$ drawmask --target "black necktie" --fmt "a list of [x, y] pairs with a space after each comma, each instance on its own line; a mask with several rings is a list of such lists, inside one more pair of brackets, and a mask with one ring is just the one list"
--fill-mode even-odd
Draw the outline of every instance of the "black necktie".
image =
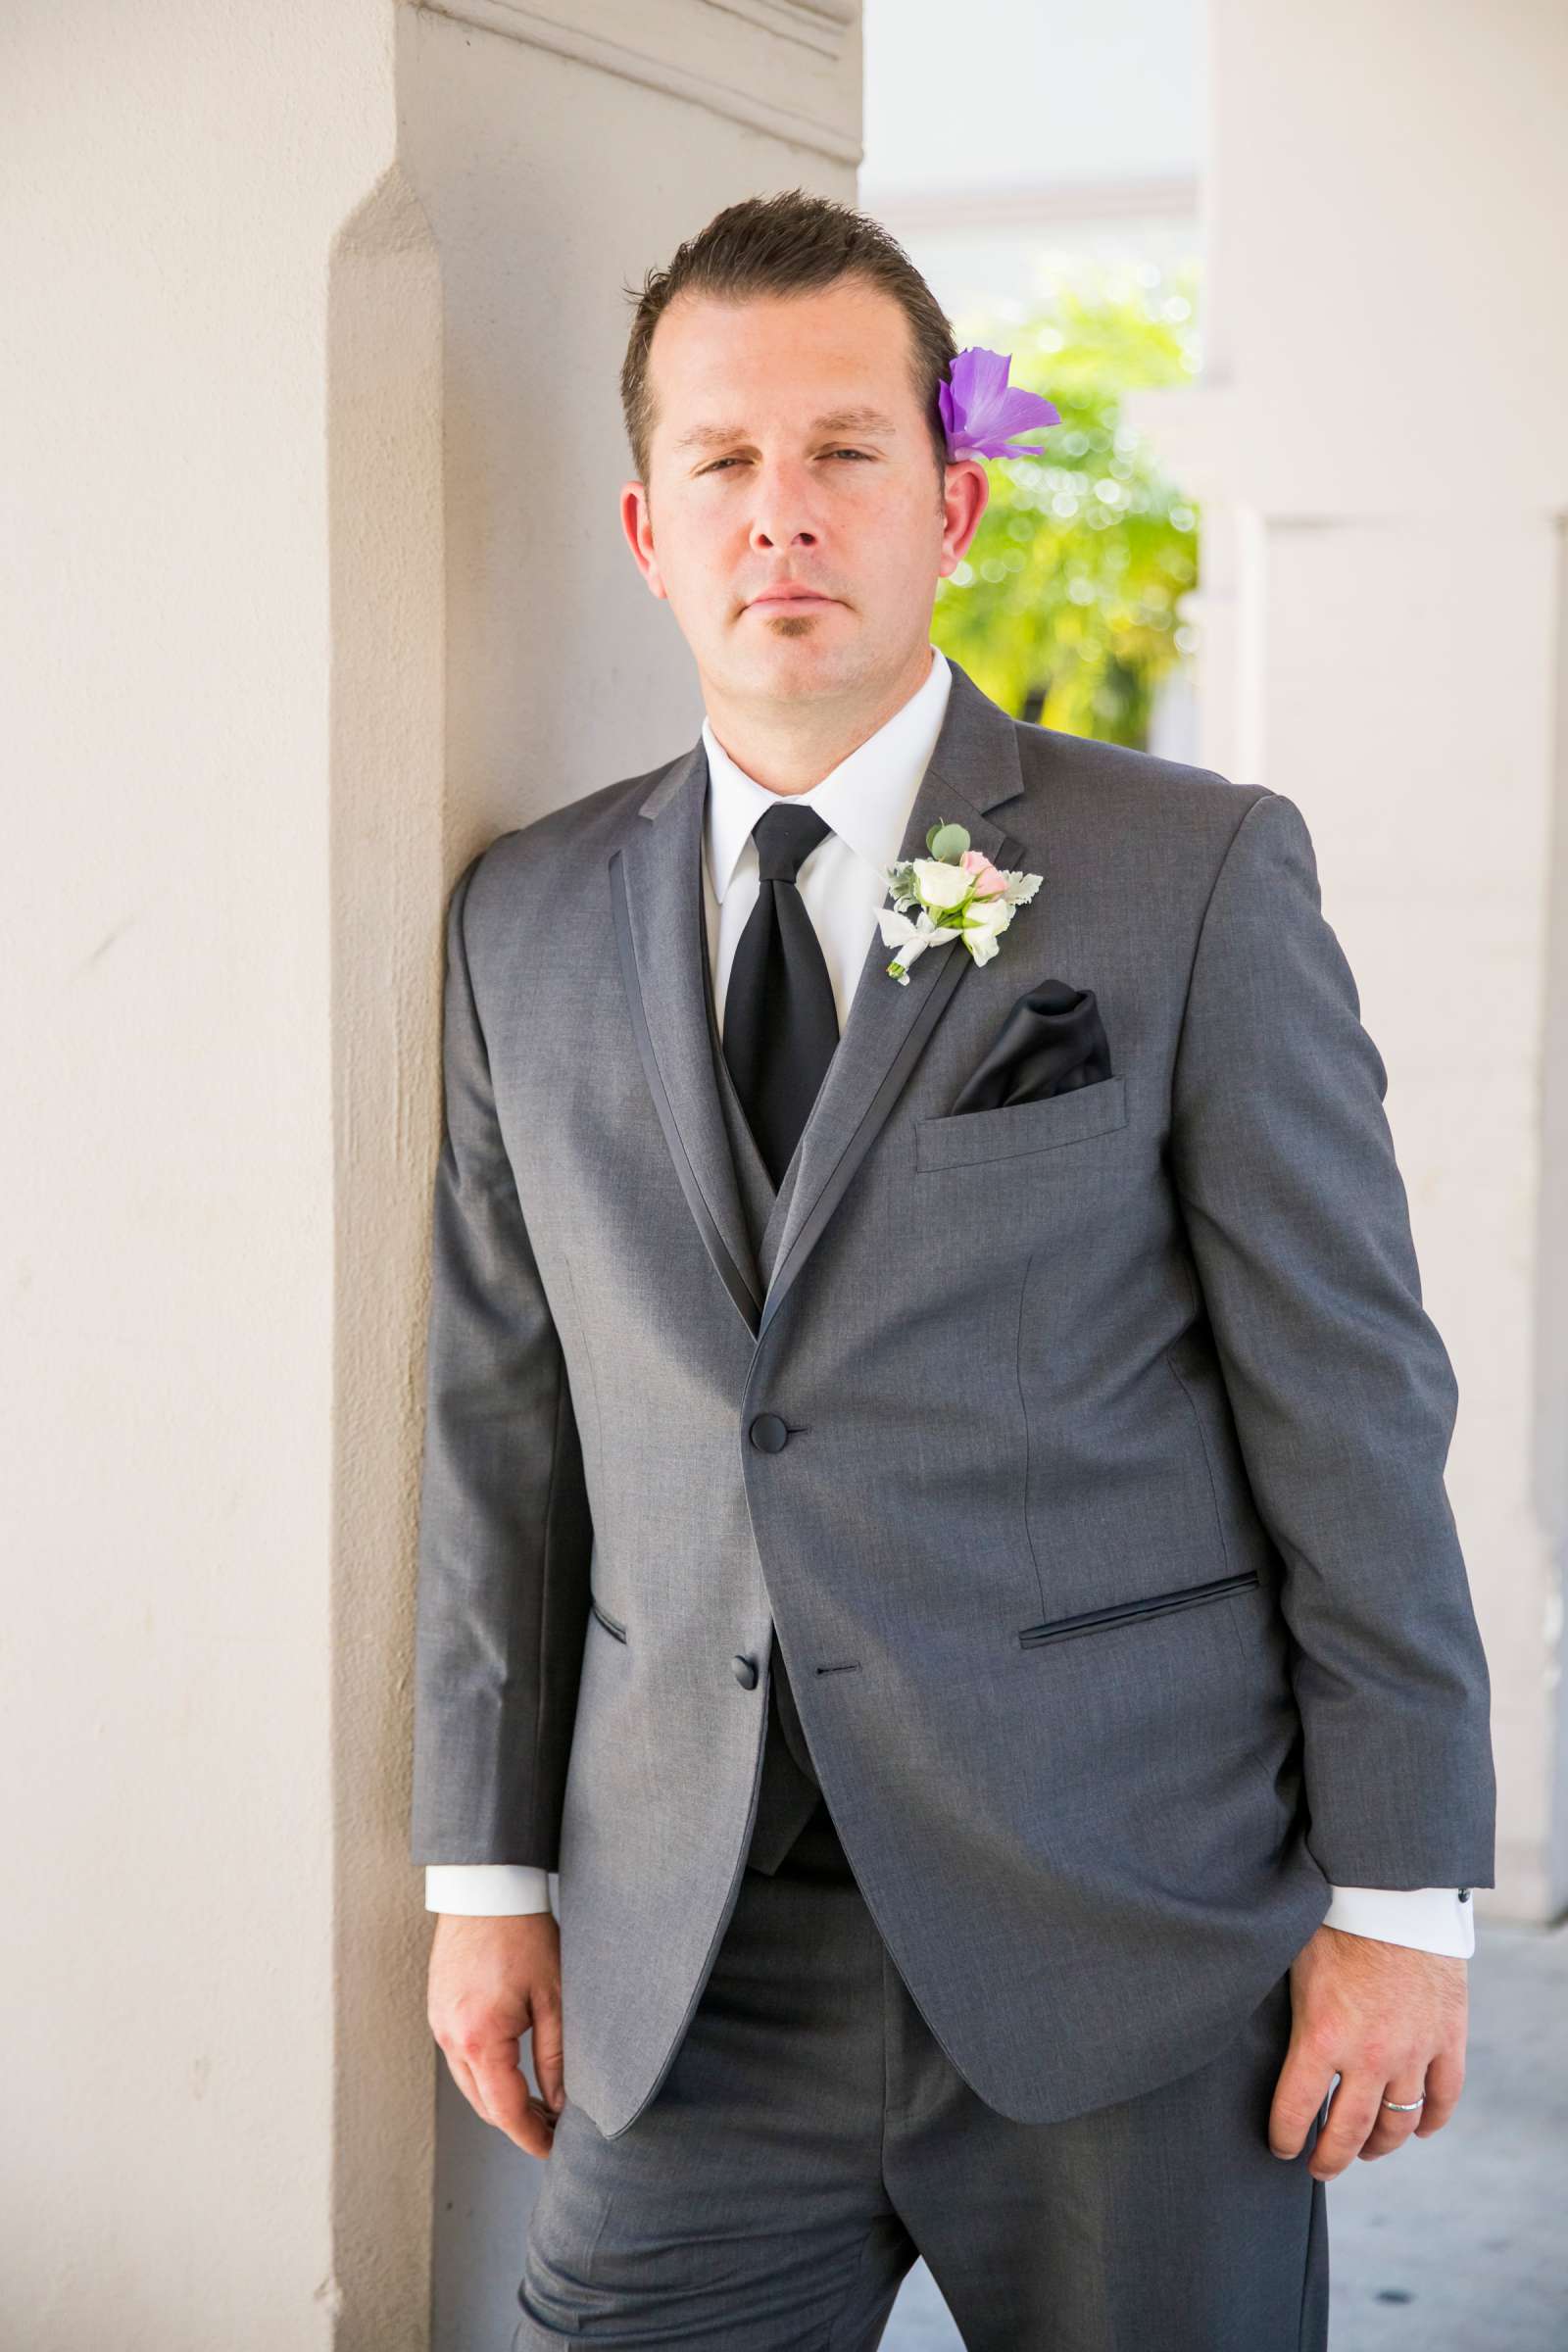
[[753, 829], [760, 864], [759, 896], [737, 945], [726, 989], [722, 1050], [758, 1147], [776, 1189], [782, 1179], [838, 1041], [838, 1021], [829, 974], [817, 936], [797, 886], [798, 868], [831, 828], [815, 810], [784, 799], [764, 812]]

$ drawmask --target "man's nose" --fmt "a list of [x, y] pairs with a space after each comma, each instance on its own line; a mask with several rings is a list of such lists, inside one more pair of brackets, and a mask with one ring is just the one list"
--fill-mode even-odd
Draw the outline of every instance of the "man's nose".
[[811, 544], [818, 533], [811, 485], [797, 467], [783, 467], [760, 472], [755, 481], [752, 510], [751, 538], [755, 546], [775, 548], [799, 543]]

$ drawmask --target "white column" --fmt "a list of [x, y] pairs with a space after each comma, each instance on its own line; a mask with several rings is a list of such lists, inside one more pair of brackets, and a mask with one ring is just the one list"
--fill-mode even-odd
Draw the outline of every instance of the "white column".
[[[631, 281], [736, 196], [801, 182], [853, 199], [860, 122], [857, 0], [483, 0], [425, 10], [375, 0], [68, 11], [13, 0], [0, 89], [5, 182], [0, 634], [5, 640], [0, 1325], [0, 1473], [7, 1569], [0, 1771], [9, 1791], [4, 2328], [30, 2352], [420, 2348], [429, 2334], [439, 2058], [423, 2018], [430, 1919], [407, 1845], [415, 1529], [430, 1186], [439, 1140], [440, 911], [456, 867], [491, 834], [679, 750], [701, 719], [690, 656], [627, 557], [615, 510], [627, 463], [617, 400]], [[519, 2226], [534, 2168], [468, 2113], [464, 2222], [492, 2202], [493, 2230], [442, 2240], [438, 2302], [452, 2342], [502, 2341], [513, 2320]]]
[[[633, 311], [625, 293], [731, 201], [799, 184], [853, 202], [859, 147], [860, 55], [858, 0], [578, 0], [537, 8], [520, 0], [442, 0], [442, 7], [398, 12], [401, 158], [440, 255], [446, 350], [447, 744], [446, 874], [496, 833], [672, 756], [696, 737], [703, 711], [696, 669], [667, 606], [648, 596], [621, 537], [617, 493], [632, 469], [617, 386]], [[464, 2346], [504, 2345], [512, 2324], [527, 2211], [544, 2170], [471, 2114], [441, 2062], [437, 2062], [434, 2314], [439, 2340]], [[405, 1107], [422, 1121], [435, 1099], [422, 1058], [405, 1063]], [[401, 1549], [383, 1553], [379, 1582], [409, 1566]], [[433, 924], [419, 934], [420, 954], [438, 953]], [[408, 1870], [407, 1899], [422, 1895]]]
[[439, 307], [429, 234], [398, 174], [393, 8], [384, 0], [71, 10], [14, 0], [0, 74], [6, 292], [1, 372], [4, 913], [0, 1471], [7, 1578], [0, 1734], [7, 1815], [4, 2338], [32, 2352], [418, 2344], [427, 2295], [432, 2054], [422, 2019], [423, 1917], [403, 1845], [410, 1554], [408, 1374], [426, 1211], [404, 1194], [425, 1175], [440, 1122], [431, 1088], [442, 779]]

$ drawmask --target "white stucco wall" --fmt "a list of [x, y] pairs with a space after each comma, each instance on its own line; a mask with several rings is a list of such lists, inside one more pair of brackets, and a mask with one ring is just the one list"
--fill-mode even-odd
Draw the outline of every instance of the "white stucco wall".
[[0, 1984], [9, 2030], [0, 2340], [46, 2352], [422, 2346], [436, 2252], [438, 2340], [469, 2347], [514, 2317], [522, 2158], [462, 2109], [496, 2227], [433, 2232], [439, 2059], [422, 2015], [430, 1920], [407, 1846], [409, 1678], [429, 1185], [439, 1137], [439, 916], [452, 874], [482, 838], [689, 742], [701, 711], [686, 649], [634, 573], [615, 515], [625, 460], [616, 390], [629, 280], [736, 194], [796, 181], [852, 194], [859, 113], [858, 22], [850, 1], [574, 0], [569, 12], [493, 0], [425, 11], [375, 1], [212, 12], [182, 0], [84, 19], [18, 0], [0, 62], [7, 334], [0, 345], [7, 948], [0, 1443], [9, 1567], [3, 1715], [15, 1902]]
[[[418, 906], [368, 906], [333, 820], [368, 725], [364, 689], [405, 620], [419, 639], [405, 527], [438, 450], [435, 373], [362, 367], [363, 412], [332, 415], [328, 369], [336, 238], [361, 218], [352, 282], [380, 247], [405, 278], [421, 234], [385, 184], [396, 147], [393, 17], [383, 0], [71, 11], [16, 0], [0, 40], [5, 330], [0, 340], [0, 635], [4, 640], [4, 1254], [0, 1410], [7, 1601], [0, 1733], [8, 1806], [0, 2341], [34, 2352], [278, 2352], [335, 2341], [348, 2275], [365, 2317], [405, 2312], [422, 2328], [427, 2173], [402, 2243], [363, 2216], [388, 2195], [343, 2058], [343, 1961], [373, 1921], [340, 1817], [334, 1750], [346, 1735], [333, 1601], [341, 1433], [334, 1285], [344, 1194], [335, 1177], [376, 1012], [348, 1003], [345, 980], [376, 925], [429, 993], [438, 858]], [[333, 611], [352, 548], [335, 557], [330, 446], [338, 471], [392, 482], [385, 517], [366, 514], [374, 626]], [[419, 734], [431, 681], [416, 673], [373, 785], [390, 801], [438, 781]], [[408, 1925], [382, 1913], [375, 1978], [360, 1977], [360, 2008], [402, 1967], [404, 2049], [423, 2031]], [[400, 2127], [428, 2165], [429, 2075], [404, 2073]], [[387, 465], [382, 427], [397, 403], [422, 419], [406, 463]], [[391, 1746], [404, 1710], [395, 1687], [373, 1698]], [[420, 344], [418, 301], [403, 311], [404, 350]], [[421, 554], [439, 588], [439, 532]]]
[[[403, 162], [441, 257], [445, 321], [446, 431], [448, 871], [502, 829], [671, 757], [696, 739], [703, 708], [695, 666], [667, 606], [647, 594], [620, 531], [619, 487], [631, 471], [617, 391], [632, 309], [624, 293], [729, 201], [797, 184], [854, 201], [861, 55], [852, 7], [838, 25], [815, 9], [724, 11], [698, 0], [656, 10], [612, 0], [549, 19], [477, 1], [456, 13], [405, 12], [398, 54]], [[441, 2352], [507, 2343], [528, 2215], [543, 2169], [474, 2116], [439, 2066], [432, 2345]]]

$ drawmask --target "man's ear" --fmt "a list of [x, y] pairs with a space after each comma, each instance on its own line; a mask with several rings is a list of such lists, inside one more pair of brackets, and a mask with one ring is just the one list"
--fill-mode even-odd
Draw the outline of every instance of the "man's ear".
[[978, 460], [960, 459], [946, 465], [942, 502], [945, 519], [939, 576], [948, 576], [962, 560], [973, 539], [990, 499], [990, 480], [983, 465]]
[[622, 526], [634, 559], [652, 594], [662, 601], [666, 594], [659, 568], [654, 546], [651, 507], [646, 484], [636, 478], [623, 482], [619, 510]]

